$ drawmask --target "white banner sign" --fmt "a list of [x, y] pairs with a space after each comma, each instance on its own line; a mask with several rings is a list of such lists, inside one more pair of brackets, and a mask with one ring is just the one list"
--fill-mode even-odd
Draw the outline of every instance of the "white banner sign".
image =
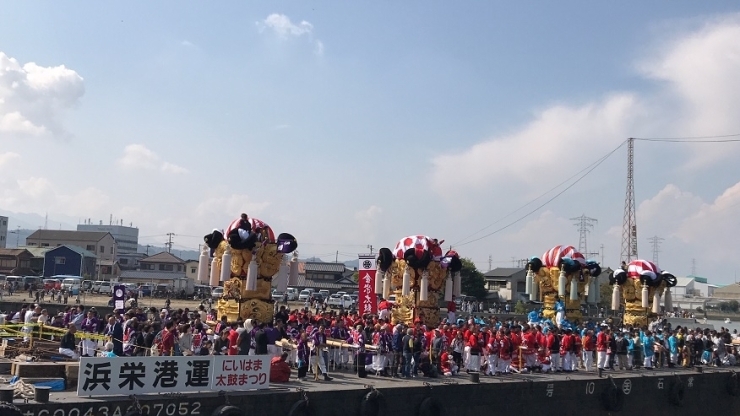
[[80, 363], [77, 396], [102, 396], [153, 393], [163, 393], [211, 391], [254, 390], [269, 388], [270, 364], [271, 356], [179, 356], [94, 358], [82, 357]]

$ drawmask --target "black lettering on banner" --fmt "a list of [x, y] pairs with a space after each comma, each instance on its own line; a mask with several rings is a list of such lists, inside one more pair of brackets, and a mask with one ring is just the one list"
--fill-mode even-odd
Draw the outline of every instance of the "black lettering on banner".
[[83, 391], [91, 391], [96, 389], [100, 385], [106, 390], [110, 390], [111, 374], [111, 363], [108, 362], [94, 364], [90, 363], [86, 364], [84, 373], [87, 377], [83, 386]]
[[124, 386], [128, 385], [128, 390], [134, 390], [134, 384], [141, 388], [145, 386], [143, 380], [146, 375], [146, 368], [142, 362], [136, 363], [126, 362], [121, 367], [119, 373], [119, 377], [122, 381], [118, 384], [119, 388], [124, 388]]
[[185, 385], [189, 387], [207, 387], [210, 381], [209, 370], [211, 360], [194, 360], [189, 362], [188, 360], [187, 365], [192, 368], [186, 371], [187, 379]]
[[177, 383], [178, 369], [177, 361], [171, 360], [155, 361], [156, 367], [154, 371], [157, 375], [154, 380], [153, 387], [157, 387], [159, 385], [160, 387], [169, 388], [176, 387]]

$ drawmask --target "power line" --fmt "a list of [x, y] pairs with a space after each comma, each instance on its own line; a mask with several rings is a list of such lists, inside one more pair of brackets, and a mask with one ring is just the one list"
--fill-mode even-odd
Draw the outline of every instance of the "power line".
[[622, 143], [597, 161], [593, 166], [564, 189], [537, 207], [514, 221], [504, 226], [499, 228], [492, 232], [472, 240], [462, 243], [456, 245], [457, 247], [466, 245], [478, 241], [498, 233], [516, 224], [529, 216], [548, 204], [580, 182], [580, 181], [594, 170], [620, 148], [624, 145], [625, 142]]
[[657, 138], [634, 138], [634, 140], [647, 141], [654, 141], [677, 142], [696, 142], [713, 143], [732, 142], [736, 142], [740, 141], [740, 139], [720, 140], [730, 137], [740, 137], [740, 132], [735, 134], [720, 135], [708, 136], [697, 136], [679, 137]]
[[[461, 239], [457, 242], [452, 244], [453, 246], [457, 246], [479, 233], [482, 232], [496, 224], [513, 215], [559, 188], [563, 185], [569, 182], [583, 172], [588, 170], [596, 165], [600, 164], [604, 158], [608, 156], [619, 148], [618, 146], [614, 151], [588, 165], [582, 169], [545, 192], [516, 209], [483, 228]], [[624, 141], [620, 146], [624, 144]]]

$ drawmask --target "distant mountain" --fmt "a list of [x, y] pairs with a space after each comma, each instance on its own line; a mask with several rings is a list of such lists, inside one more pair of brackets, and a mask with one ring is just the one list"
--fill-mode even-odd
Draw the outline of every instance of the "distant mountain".
[[32, 234], [36, 229], [28, 229], [20, 228], [22, 229], [13, 228], [9, 227], [6, 245], [7, 248], [14, 248], [20, 246], [25, 246], [26, 238]]
[[343, 262], [345, 266], [346, 267], [351, 270], [354, 269], [358, 269], [359, 267], [359, 259], [354, 259], [356, 260], [352, 260]]
[[[45, 216], [33, 213], [18, 213], [0, 209], [0, 216], [4, 216], [8, 217], [9, 221], [8, 227], [9, 231], [17, 229], [20, 225], [20, 229], [35, 230], [43, 228], [46, 223], [47, 229], [69, 229], [73, 230], [76, 229], [76, 224], [80, 220], [71, 217], [55, 214], [47, 219]], [[20, 245], [25, 244], [22, 240]]]

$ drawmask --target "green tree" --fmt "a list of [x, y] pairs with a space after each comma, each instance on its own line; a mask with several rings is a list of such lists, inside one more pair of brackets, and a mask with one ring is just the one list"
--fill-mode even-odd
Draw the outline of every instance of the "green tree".
[[359, 279], [359, 272], [355, 270], [351, 277], [353, 280], [353, 281], [357, 283]]
[[739, 302], [735, 300], [732, 300], [727, 303], [728, 309], [732, 311], [733, 312], [738, 312], [738, 309], [740, 309], [740, 304]]
[[523, 302], [520, 299], [516, 304], [514, 310], [515, 313], [521, 315], [521, 314], [525, 314], [527, 313], [527, 309]]
[[462, 294], [475, 297], [478, 300], [485, 300], [487, 293], [485, 286], [485, 280], [482, 273], [478, 271], [473, 261], [468, 258], [462, 258], [461, 281], [461, 290]]

